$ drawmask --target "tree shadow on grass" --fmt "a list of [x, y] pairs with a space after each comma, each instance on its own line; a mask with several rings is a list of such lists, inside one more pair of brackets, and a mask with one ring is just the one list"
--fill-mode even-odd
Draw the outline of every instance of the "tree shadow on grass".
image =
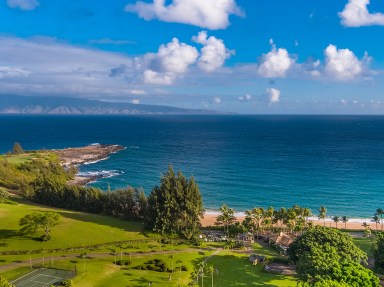
[[55, 211], [65, 218], [69, 218], [74, 220], [92, 223], [120, 229], [131, 232], [143, 232], [144, 228], [144, 223], [137, 221], [124, 221], [124, 220], [108, 216], [104, 216], [102, 215], [85, 213], [73, 211], [63, 211], [59, 210]]
[[7, 229], [0, 229], [0, 247], [5, 247], [9, 244], [6, 242], [4, 242], [4, 240], [12, 238], [20, 235], [18, 231], [17, 230]]

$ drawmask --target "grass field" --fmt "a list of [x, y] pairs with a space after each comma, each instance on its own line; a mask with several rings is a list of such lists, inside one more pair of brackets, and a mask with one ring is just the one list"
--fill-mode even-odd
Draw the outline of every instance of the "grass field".
[[[0, 229], [0, 251], [13, 250], [26, 250], [76, 247], [86, 245], [93, 245], [119, 241], [145, 239], [146, 237], [142, 234], [143, 226], [140, 222], [130, 222], [111, 217], [84, 213], [46, 207], [17, 199], [20, 204], [14, 205], [4, 204], [0, 204], [0, 222], [2, 222]], [[43, 212], [52, 211], [58, 212], [61, 216], [60, 224], [52, 229], [52, 240], [46, 242], [42, 242], [32, 238], [19, 235], [18, 233], [19, 227], [18, 223], [20, 218], [35, 211]]]
[[2, 159], [6, 159], [9, 163], [16, 164], [24, 163], [30, 161], [34, 159], [38, 159], [49, 160], [53, 158], [57, 158], [57, 155], [51, 152], [37, 151], [39, 152], [31, 152], [20, 154], [14, 154], [0, 155], [0, 160]]
[[[218, 270], [218, 274], [214, 276], [214, 280], [215, 286], [282, 286], [286, 287], [298, 285], [294, 277], [279, 275], [268, 273], [262, 270], [263, 266], [262, 265], [252, 266], [248, 259], [248, 256], [231, 252], [224, 251], [211, 257], [207, 262], [208, 265], [213, 265]], [[211, 277], [205, 279], [204, 286], [211, 286]]]

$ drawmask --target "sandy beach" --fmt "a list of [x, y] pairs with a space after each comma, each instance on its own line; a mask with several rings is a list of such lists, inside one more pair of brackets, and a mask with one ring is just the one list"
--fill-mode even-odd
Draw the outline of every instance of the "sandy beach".
[[[216, 220], [217, 214], [210, 213], [206, 213], [201, 221], [203, 227], [212, 226], [214, 226], [214, 224]], [[352, 230], [363, 230], [365, 229], [362, 225], [363, 222], [357, 222], [352, 220], [348, 222], [347, 221], [346, 227], [347, 229]], [[335, 222], [334, 222], [329, 219], [325, 220], [325, 226], [330, 227], [336, 227], [336, 226]], [[372, 230], [376, 230], [376, 226], [374, 222], [369, 222], [367, 218], [367, 223], [371, 229]], [[311, 221], [316, 225], [323, 225], [324, 223], [322, 220], [309, 220]], [[338, 230], [339, 229], [343, 229], [345, 228], [345, 224], [343, 222], [339, 222], [337, 225]], [[244, 220], [245, 216], [243, 215], [236, 215], [237, 220], [241, 222], [242, 221]], [[382, 226], [378, 225], [378, 230], [380, 230]]]

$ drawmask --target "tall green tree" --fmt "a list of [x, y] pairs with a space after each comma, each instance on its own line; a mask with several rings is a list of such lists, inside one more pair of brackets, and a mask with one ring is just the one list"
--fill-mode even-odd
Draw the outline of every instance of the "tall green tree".
[[35, 235], [40, 233], [44, 233], [40, 237], [42, 241], [47, 241], [51, 238], [50, 234], [52, 227], [58, 225], [60, 217], [58, 213], [51, 212], [41, 213], [36, 212], [27, 215], [20, 219], [19, 223], [20, 227], [20, 232], [23, 234], [30, 234]]
[[229, 226], [233, 224], [236, 220], [236, 218], [234, 214], [234, 210], [231, 208], [229, 208], [227, 204], [224, 204], [224, 205], [220, 207], [220, 215], [217, 216], [215, 225], [223, 225], [224, 227], [224, 231], [227, 235], [228, 238], [229, 236]]
[[24, 151], [20, 144], [21, 143], [15, 142], [13, 147], [12, 150], [12, 154], [15, 154], [16, 155], [24, 153]]
[[161, 179], [160, 186], [154, 187], [148, 198], [148, 206], [145, 218], [145, 222], [147, 227], [157, 232], [164, 234], [178, 234], [189, 239], [198, 233], [201, 225], [200, 220], [203, 216], [203, 207], [202, 198], [198, 186], [193, 177], [187, 179], [180, 170], [176, 175], [171, 165], [165, 174]]
[[4, 189], [0, 189], [0, 203], [1, 203], [5, 202], [8, 198], [9, 197], [9, 193], [5, 190]]

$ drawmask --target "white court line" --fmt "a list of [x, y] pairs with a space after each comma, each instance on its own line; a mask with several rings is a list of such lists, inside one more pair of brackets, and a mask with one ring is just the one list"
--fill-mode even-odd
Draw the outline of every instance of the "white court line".
[[[32, 287], [36, 285], [37, 284], [46, 284], [43, 286], [49, 286], [53, 283], [58, 281], [63, 278], [59, 277], [58, 277], [42, 274], [38, 274], [25, 281], [20, 284], [17, 285], [22, 286], [28, 283], [32, 282], [33, 283], [37, 283], [29, 287]], [[34, 280], [38, 278], [39, 277], [45, 277], [43, 276], [47, 277], [56, 278], [48, 282], [44, 282], [36, 281]]]
[[17, 279], [10, 282], [12, 284], [17, 281], [25, 277], [30, 275], [35, 272], [39, 271], [41, 269], [37, 269], [29, 273], [18, 278]]

